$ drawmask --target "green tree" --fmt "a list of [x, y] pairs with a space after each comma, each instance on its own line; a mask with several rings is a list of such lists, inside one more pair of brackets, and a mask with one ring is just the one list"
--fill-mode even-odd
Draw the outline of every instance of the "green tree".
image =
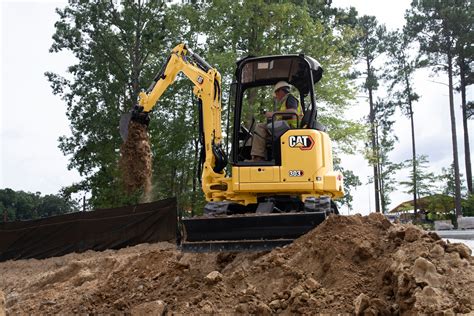
[[470, 150], [469, 136], [468, 127], [469, 111], [466, 93], [466, 87], [470, 85], [474, 84], [474, 76], [472, 70], [472, 64], [474, 60], [474, 49], [472, 46], [474, 39], [474, 34], [472, 21], [474, 20], [474, 9], [470, 0], [457, 1], [455, 6], [451, 9], [454, 11], [454, 33], [457, 38], [455, 50], [456, 57], [456, 61], [459, 71], [459, 88], [457, 89], [461, 94], [462, 120], [463, 124], [464, 150], [465, 163], [467, 186], [469, 192], [473, 194], [473, 183]]
[[[70, 51], [77, 57], [77, 63], [68, 68], [69, 74], [64, 78], [52, 73], [47, 73], [54, 92], [63, 98], [67, 106], [67, 114], [71, 124], [72, 136], [60, 138], [60, 147], [64, 154], [70, 155], [69, 168], [76, 168], [83, 177], [83, 181], [64, 189], [66, 196], [81, 191], [91, 192], [91, 207], [107, 207], [138, 202], [139, 195], [127, 196], [123, 192], [117, 163], [121, 141], [117, 131], [118, 117], [136, 103], [138, 91], [148, 85], [167, 57], [171, 48], [183, 40], [220, 71], [223, 77], [223, 91], [228, 90], [234, 72], [236, 60], [249, 54], [260, 55], [304, 52], [319, 59], [325, 68], [325, 78], [317, 87], [318, 96], [323, 103], [320, 113], [343, 150], [351, 150], [355, 141], [351, 133], [361, 129], [357, 123], [341, 120], [341, 114], [347, 107], [354, 93], [349, 81], [348, 73], [353, 60], [354, 32], [349, 23], [326, 25], [316, 18], [311, 17], [308, 5], [298, 5], [288, 2], [214, 0], [211, 4], [194, 4], [162, 6], [159, 1], [125, 1], [119, 5], [112, 2], [71, 1], [67, 7], [58, 11], [59, 16], [51, 50], [55, 52], [65, 50]], [[198, 170], [198, 143], [197, 108], [193, 101], [188, 80], [178, 80], [162, 97], [153, 112], [149, 128], [153, 158], [153, 191], [157, 199], [175, 194], [183, 208], [192, 210], [203, 200], [196, 180], [200, 178]], [[323, 6], [312, 11], [324, 10]]]
[[463, 212], [463, 216], [469, 216], [473, 217], [474, 215], [474, 194], [469, 194], [465, 200], [463, 202], [462, 200]]
[[[419, 97], [414, 90], [413, 76], [417, 68], [424, 66], [425, 62], [421, 60], [419, 55], [413, 53], [414, 48], [412, 40], [405, 31], [397, 31], [393, 32], [389, 32], [385, 38], [385, 46], [388, 57], [386, 64], [386, 70], [383, 77], [389, 82], [389, 88], [390, 96], [395, 103], [399, 105], [404, 115], [410, 119], [411, 129], [412, 157], [412, 174], [416, 174], [416, 149], [414, 120], [413, 103], [417, 101]], [[413, 200], [415, 216], [416, 217], [418, 207], [417, 204], [417, 184], [415, 176], [413, 184]]]
[[2, 208], [2, 212], [0, 220], [4, 221], [5, 217], [8, 221], [12, 221], [16, 220], [16, 210], [15, 206], [16, 202], [16, 195], [14, 190], [7, 188], [5, 189], [1, 189], [0, 192], [0, 200]]
[[38, 213], [39, 217], [47, 217], [64, 214], [74, 211], [78, 210], [77, 204], [69, 200], [57, 195], [50, 194], [42, 197], [41, 198], [36, 208], [36, 212]]
[[456, 49], [459, 38], [459, 34], [456, 33], [456, 20], [459, 17], [457, 8], [459, 1], [455, 0], [439, 1], [433, 0], [425, 1], [413, 1], [411, 8], [407, 13], [407, 30], [413, 37], [417, 39], [420, 45], [420, 51], [424, 53], [436, 71], [442, 71], [447, 73], [448, 80], [449, 107], [450, 111], [452, 143], [453, 159], [455, 175], [455, 196], [456, 216], [462, 215], [461, 206], [461, 195], [459, 171], [458, 154], [456, 130], [456, 122], [454, 108], [453, 86], [454, 62], [456, 55]]
[[40, 192], [33, 193], [21, 191], [17, 191], [7, 188], [0, 190], [0, 222], [6, 221], [26, 220], [54, 216], [76, 211], [78, 210], [77, 203], [61, 195], [52, 195], [41, 196]]
[[[442, 194], [451, 196], [454, 198], [456, 194], [456, 181], [454, 168], [454, 164], [450, 164], [452, 165], [448, 168], [442, 168], [441, 173], [438, 177], [438, 183], [440, 183], [440, 187], [439, 189]], [[461, 194], [465, 195], [466, 191], [466, 187], [463, 185], [461, 185]], [[461, 173], [460, 175], [459, 175], [462, 180], [463, 176]]]
[[385, 31], [384, 25], [379, 25], [375, 17], [366, 15], [359, 18], [358, 25], [360, 32], [359, 43], [360, 41], [359, 57], [364, 65], [365, 70], [364, 72], [365, 78], [362, 89], [368, 93], [369, 109], [369, 115], [368, 119], [370, 128], [369, 133], [369, 142], [368, 159], [373, 168], [373, 172], [375, 200], [375, 206], [376, 212], [381, 212], [380, 201], [380, 180], [379, 157], [377, 141], [376, 110], [374, 98], [374, 93], [379, 87], [377, 69], [375, 66], [375, 59], [383, 53], [383, 38]]
[[359, 177], [352, 172], [354, 171], [345, 169], [341, 166], [339, 158], [335, 157], [334, 160], [334, 169], [342, 173], [344, 178], [344, 186], [345, 192], [344, 197], [336, 201], [339, 206], [347, 206], [351, 210], [353, 209], [353, 205], [352, 205], [354, 197], [353, 198], [352, 190], [362, 184]]
[[377, 160], [376, 160], [378, 172], [379, 187], [381, 208], [384, 213], [388, 211], [388, 206], [391, 202], [390, 196], [396, 189], [396, 182], [394, 177], [397, 171], [402, 168], [402, 164], [390, 162], [389, 154], [394, 148], [394, 144], [398, 139], [393, 132], [393, 126], [394, 122], [393, 117], [396, 108], [394, 103], [385, 101], [378, 99], [375, 104], [375, 116], [374, 120], [377, 151]]
[[[412, 165], [414, 160], [409, 159], [404, 162], [406, 168], [409, 168], [410, 172], [408, 180], [399, 182], [400, 185], [406, 187], [405, 193], [413, 195], [415, 193], [418, 199], [421, 197], [429, 196], [436, 192], [436, 188], [435, 185], [436, 181], [436, 177], [434, 173], [428, 171], [429, 165], [428, 157], [425, 155], [419, 155], [415, 161], [416, 164], [415, 169]], [[412, 171], [416, 169], [416, 173]], [[415, 189], [415, 182], [416, 184], [416, 192]]]
[[[149, 128], [150, 138], [152, 143], [153, 163], [153, 189], [155, 198], [163, 198], [176, 195], [181, 210], [188, 211], [191, 216], [195, 210], [200, 210], [204, 200], [200, 184], [199, 183], [201, 176], [198, 172], [199, 168], [199, 155], [198, 106], [192, 91], [193, 87], [189, 79], [183, 76], [179, 76], [174, 84], [166, 91], [153, 111], [153, 115]], [[180, 42], [185, 42], [195, 51], [208, 60], [207, 53], [198, 42], [199, 37], [203, 35], [201, 28], [205, 6], [198, 4], [189, 5], [174, 5], [166, 9], [164, 21], [169, 34], [171, 47]], [[162, 65], [169, 54], [169, 50], [163, 53], [160, 58]]]
[[91, 191], [91, 206], [96, 207], [109, 207], [137, 201], [137, 196], [130, 197], [126, 195], [121, 184], [117, 161], [121, 142], [117, 127], [121, 113], [128, 111], [136, 103], [139, 90], [151, 81], [152, 73], [156, 71], [158, 61], [155, 56], [167, 48], [164, 39], [163, 7], [156, 1], [142, 1], [125, 1], [117, 5], [112, 1], [72, 1], [63, 9], [56, 9], [60, 19], [55, 23], [56, 30], [50, 52], [72, 51], [78, 62], [68, 68], [68, 76], [64, 77], [50, 72], [46, 73], [54, 93], [60, 95], [66, 104], [66, 113], [69, 120], [72, 135], [59, 137], [60, 148], [64, 154], [70, 157], [68, 169], [77, 169], [84, 180], [64, 190], [70, 194], [80, 191]]

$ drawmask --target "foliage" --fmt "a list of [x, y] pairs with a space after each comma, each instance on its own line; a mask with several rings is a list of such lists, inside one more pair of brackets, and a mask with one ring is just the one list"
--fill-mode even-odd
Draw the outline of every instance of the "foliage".
[[365, 72], [366, 77], [362, 87], [364, 90], [369, 92], [377, 89], [379, 85], [377, 72], [378, 70], [374, 65], [375, 59], [381, 55], [384, 50], [383, 41], [386, 30], [385, 26], [379, 24], [375, 17], [365, 15], [358, 19], [358, 27], [360, 31], [359, 40], [360, 48], [359, 55], [366, 67]]
[[[452, 164], [450, 168], [442, 168], [442, 173], [436, 176], [432, 173], [426, 173], [427, 165], [428, 161], [426, 156], [420, 156], [417, 160], [417, 174], [421, 173], [427, 178], [422, 180], [418, 175], [417, 189], [420, 209], [425, 209], [436, 215], [433, 219], [451, 218], [453, 211], [455, 208], [455, 186], [454, 167]], [[466, 199], [462, 199], [463, 215], [466, 216], [465, 211], [470, 215], [472, 201], [469, 201], [473, 198], [469, 194]], [[399, 183], [406, 186], [409, 188], [411, 195], [413, 192], [413, 181], [407, 181], [401, 182]], [[466, 188], [462, 186], [462, 191], [466, 193]], [[408, 160], [405, 162], [409, 165], [412, 160]], [[412, 204], [411, 206], [407, 209], [412, 209]], [[435, 186], [437, 182], [439, 185]]]
[[[455, 195], [456, 187], [455, 189], [456, 183], [455, 185], [456, 182], [454, 174], [454, 166], [455, 165], [451, 164], [450, 168], [442, 168], [442, 173], [437, 177], [439, 182], [441, 185], [439, 189], [442, 194], [448, 195], [454, 197]], [[466, 192], [466, 188], [465, 186], [461, 184], [461, 191], [462, 193]], [[462, 181], [463, 176], [461, 173], [460, 177]]]
[[77, 59], [77, 64], [68, 67], [69, 79], [50, 72], [46, 73], [54, 93], [60, 95], [66, 104], [72, 135], [59, 137], [60, 148], [64, 154], [70, 156], [68, 169], [76, 168], [84, 180], [63, 190], [69, 194], [80, 191], [88, 191], [92, 194], [90, 203], [94, 207], [109, 207], [138, 202], [138, 195], [128, 197], [122, 188], [118, 166], [118, 150], [122, 141], [119, 136], [117, 128], [120, 114], [127, 111], [136, 103], [139, 90], [151, 81], [152, 73], [158, 69], [157, 53], [161, 60], [160, 51], [169, 49], [164, 39], [164, 16], [162, 6], [155, 2], [137, 2], [125, 1], [119, 5], [112, 2], [71, 1], [64, 9], [58, 9], [59, 19], [55, 24], [56, 32], [53, 37], [52, 52], [67, 50], [72, 52]]
[[411, 9], [407, 12], [407, 32], [413, 37], [417, 39], [420, 45], [420, 51], [428, 57], [429, 63], [433, 68], [435, 72], [442, 71], [447, 73], [448, 79], [449, 106], [450, 110], [452, 142], [453, 152], [453, 161], [455, 173], [455, 190], [456, 212], [457, 216], [461, 215], [461, 198], [458, 156], [453, 89], [454, 91], [453, 76], [455, 72], [453, 68], [455, 59], [461, 51], [459, 46], [465, 46], [466, 40], [466, 32], [468, 37], [472, 37], [472, 5], [470, 0], [448, 0], [444, 1], [428, 0], [426, 1], [413, 1]]
[[469, 194], [466, 199], [462, 201], [463, 211], [463, 216], [467, 217], [470, 216], [470, 217], [474, 217], [474, 194]]
[[[117, 165], [121, 141], [117, 128], [119, 117], [137, 102], [137, 95], [142, 87], [147, 87], [175, 44], [185, 41], [221, 72], [223, 79], [223, 91], [227, 91], [232, 78], [236, 60], [247, 55], [262, 55], [304, 52], [318, 59], [325, 69], [325, 77], [317, 87], [317, 93], [323, 106], [319, 106], [322, 118], [331, 126], [331, 130], [343, 151], [354, 151], [354, 137], [360, 137], [360, 124], [339, 119], [354, 95], [348, 76], [356, 46], [354, 24], [355, 11], [337, 9], [316, 1], [304, 2], [237, 1], [216, 0], [203, 4], [165, 5], [160, 1], [140, 1], [106, 2], [70, 1], [65, 8], [57, 10], [60, 19], [55, 23], [56, 31], [53, 37], [52, 52], [71, 51], [78, 61], [69, 67], [67, 76], [62, 77], [54, 73], [46, 73], [54, 93], [62, 97], [65, 102], [72, 135], [60, 137], [61, 152], [70, 157], [68, 168], [77, 169], [84, 180], [62, 190], [68, 196], [81, 191], [91, 192], [90, 204], [93, 208], [116, 206], [139, 202], [139, 195], [127, 196], [123, 190]], [[198, 132], [196, 104], [191, 95], [191, 87], [187, 80], [179, 79], [162, 97], [153, 112], [149, 129], [153, 155], [153, 191], [155, 199], [176, 195], [182, 209], [190, 211], [197, 209], [203, 202], [198, 181]], [[224, 98], [224, 106], [229, 102]]]
[[430, 211], [431, 213], [436, 214], [439, 216], [450, 216], [448, 215], [453, 213], [452, 212], [454, 208], [454, 200], [453, 196], [442, 194], [436, 194], [426, 198], [428, 201], [426, 208], [426, 209]]
[[33, 193], [21, 191], [16, 191], [7, 188], [5, 189], [0, 189], [0, 222], [2, 222], [6, 219], [7, 221], [26, 220], [59, 215], [71, 212], [78, 211], [78, 207], [77, 203], [60, 195], [49, 195], [41, 196], [40, 192]]
[[378, 70], [375, 66], [375, 59], [383, 53], [383, 37], [385, 33], [385, 27], [379, 24], [375, 17], [365, 15], [358, 19], [358, 27], [360, 31], [360, 38], [359, 36], [360, 47], [359, 56], [364, 68], [365, 79], [361, 87], [363, 91], [368, 92], [369, 112], [368, 121], [369, 131], [367, 135], [368, 141], [366, 144], [366, 157], [373, 168], [373, 178], [375, 198], [375, 206], [376, 212], [381, 212], [380, 201], [383, 196], [381, 185], [380, 170], [381, 165], [380, 148], [377, 137], [378, 122], [376, 118], [377, 114], [377, 107], [374, 100], [374, 94], [379, 85], [379, 79]]
[[359, 177], [351, 170], [344, 169], [341, 165], [339, 158], [335, 157], [334, 160], [334, 169], [341, 172], [343, 174], [344, 184], [344, 189], [345, 193], [344, 197], [335, 202], [340, 206], [346, 206], [352, 210], [352, 206], [353, 199], [352, 190], [361, 185], [362, 184]]
[[471, 1], [467, 0], [446, 0], [442, 1], [432, 0], [424, 1], [413, 1], [411, 8], [407, 13], [407, 24], [406, 31], [407, 35], [417, 40], [420, 46], [420, 51], [428, 56], [427, 62], [437, 70], [446, 71], [448, 54], [457, 55], [462, 50], [466, 49], [472, 41], [473, 37], [472, 28], [473, 11]]
[[400, 170], [403, 166], [401, 163], [394, 163], [390, 161], [388, 153], [393, 150], [395, 142], [399, 139], [394, 135], [393, 126], [394, 122], [393, 115], [395, 111], [395, 107], [393, 103], [379, 100], [375, 104], [375, 118], [374, 120], [376, 124], [376, 150], [377, 158], [373, 160], [377, 164], [378, 170], [381, 208], [383, 212], [388, 212], [388, 206], [391, 202], [391, 193], [395, 191], [397, 187], [395, 179], [394, 179], [396, 172]]
[[414, 53], [413, 41], [405, 32], [396, 31], [388, 33], [385, 37], [385, 51], [388, 57], [385, 63], [385, 71], [382, 77], [389, 82], [388, 89], [391, 97], [402, 110], [407, 117], [411, 117], [412, 114], [410, 108], [411, 104], [419, 99], [419, 95], [414, 91], [413, 82], [413, 78], [415, 71], [419, 68], [426, 66], [427, 61], [422, 59], [420, 55]]
[[413, 195], [414, 191], [414, 184], [416, 180], [416, 193], [418, 198], [431, 195], [436, 191], [435, 182], [436, 184], [436, 178], [433, 172], [428, 172], [429, 164], [428, 157], [425, 155], [420, 155], [415, 159], [416, 169], [416, 174], [413, 174], [413, 160], [409, 159], [404, 162], [405, 168], [411, 171], [410, 172], [408, 180], [399, 182], [400, 185], [406, 187], [405, 193]]

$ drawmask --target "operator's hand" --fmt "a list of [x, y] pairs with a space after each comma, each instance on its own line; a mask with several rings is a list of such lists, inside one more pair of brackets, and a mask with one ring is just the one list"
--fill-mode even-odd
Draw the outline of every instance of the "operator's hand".
[[265, 112], [266, 119], [267, 118], [272, 118], [273, 114], [273, 112]]

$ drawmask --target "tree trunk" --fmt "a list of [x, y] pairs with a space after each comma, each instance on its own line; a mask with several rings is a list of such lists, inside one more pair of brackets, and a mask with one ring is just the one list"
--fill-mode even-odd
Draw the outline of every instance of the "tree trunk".
[[383, 157], [383, 153], [380, 152], [379, 133], [379, 129], [380, 128], [376, 127], [376, 137], [377, 159], [377, 164], [379, 180], [379, 195], [380, 201], [381, 211], [383, 214], [386, 210], [386, 204], [384, 188], [383, 165], [383, 161], [379, 158]]
[[408, 76], [405, 76], [405, 81], [406, 87], [408, 91], [408, 100], [411, 128], [412, 153], [412, 161], [413, 183], [413, 199], [414, 213], [415, 221], [418, 216], [417, 212], [418, 208], [417, 201], [417, 180], [416, 171], [417, 173], [416, 166], [417, 166], [416, 159], [416, 148], [415, 141], [414, 120], [412, 100], [411, 87]]
[[414, 216], [416, 220], [417, 218], [417, 208], [418, 210], [417, 203], [417, 187], [416, 166], [416, 151], [415, 142], [414, 121], [412, 107], [412, 103], [410, 99], [409, 101], [409, 106], [411, 125], [412, 150], [412, 171], [414, 176], [413, 179], [413, 194]]
[[451, 51], [448, 51], [447, 58], [448, 56], [448, 69], [449, 91], [449, 102], [450, 108], [451, 126], [452, 138], [453, 156], [453, 160], [455, 176], [455, 203], [456, 217], [462, 216], [461, 201], [460, 178], [459, 172], [458, 155], [456, 128], [455, 113], [454, 109], [453, 88], [453, 81], [452, 56]]
[[[371, 130], [371, 143], [373, 155], [373, 160], [372, 162], [373, 166], [374, 178], [375, 200], [375, 208], [376, 212], [380, 213], [380, 197], [379, 184], [378, 161], [378, 156], [376, 139], [375, 122], [375, 113], [373, 101], [373, 94], [372, 87], [368, 85], [370, 113], [369, 115]], [[367, 57], [367, 74], [370, 79], [371, 77], [371, 69], [369, 60]]]
[[137, 1], [138, 8], [136, 24], [135, 29], [135, 38], [134, 45], [131, 58], [132, 64], [132, 76], [131, 80], [132, 86], [132, 93], [131, 98], [132, 102], [132, 106], [138, 103], [138, 96], [140, 89], [139, 79], [141, 71], [141, 60], [142, 58], [140, 49], [141, 35], [142, 30], [141, 15], [142, 11], [141, 0]]
[[469, 135], [468, 131], [467, 112], [466, 89], [466, 83], [465, 72], [466, 66], [463, 54], [461, 52], [461, 56], [459, 57], [460, 79], [460, 83], [462, 106], [463, 133], [464, 135], [464, 145], [465, 159], [466, 175], [467, 185], [469, 193], [472, 194], [473, 192], [473, 187], [472, 174], [470, 152]]

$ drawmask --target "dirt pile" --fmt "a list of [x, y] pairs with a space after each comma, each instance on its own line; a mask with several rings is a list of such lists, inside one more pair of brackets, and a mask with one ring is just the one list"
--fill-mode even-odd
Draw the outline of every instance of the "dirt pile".
[[120, 149], [121, 154], [119, 164], [126, 190], [130, 193], [136, 192], [138, 190], [143, 190], [143, 194], [145, 198], [150, 195], [151, 187], [152, 165], [152, 157], [150, 144], [146, 126], [140, 123], [134, 121], [130, 121], [128, 129], [128, 136], [126, 141], [122, 145]]
[[103, 313], [128, 312], [144, 314], [152, 310], [168, 313], [201, 314], [219, 313], [262, 314], [284, 314], [347, 313], [383, 315], [444, 312], [445, 314], [474, 312], [474, 259], [469, 248], [461, 244], [448, 244], [432, 233], [427, 233], [409, 225], [393, 225], [379, 214], [368, 216], [332, 216], [317, 228], [288, 246], [264, 253], [183, 254], [170, 244], [141, 245], [125, 249], [100, 253], [89, 252], [44, 260], [29, 260], [0, 263], [0, 289], [5, 292], [7, 313], [86, 313], [90, 312]]

